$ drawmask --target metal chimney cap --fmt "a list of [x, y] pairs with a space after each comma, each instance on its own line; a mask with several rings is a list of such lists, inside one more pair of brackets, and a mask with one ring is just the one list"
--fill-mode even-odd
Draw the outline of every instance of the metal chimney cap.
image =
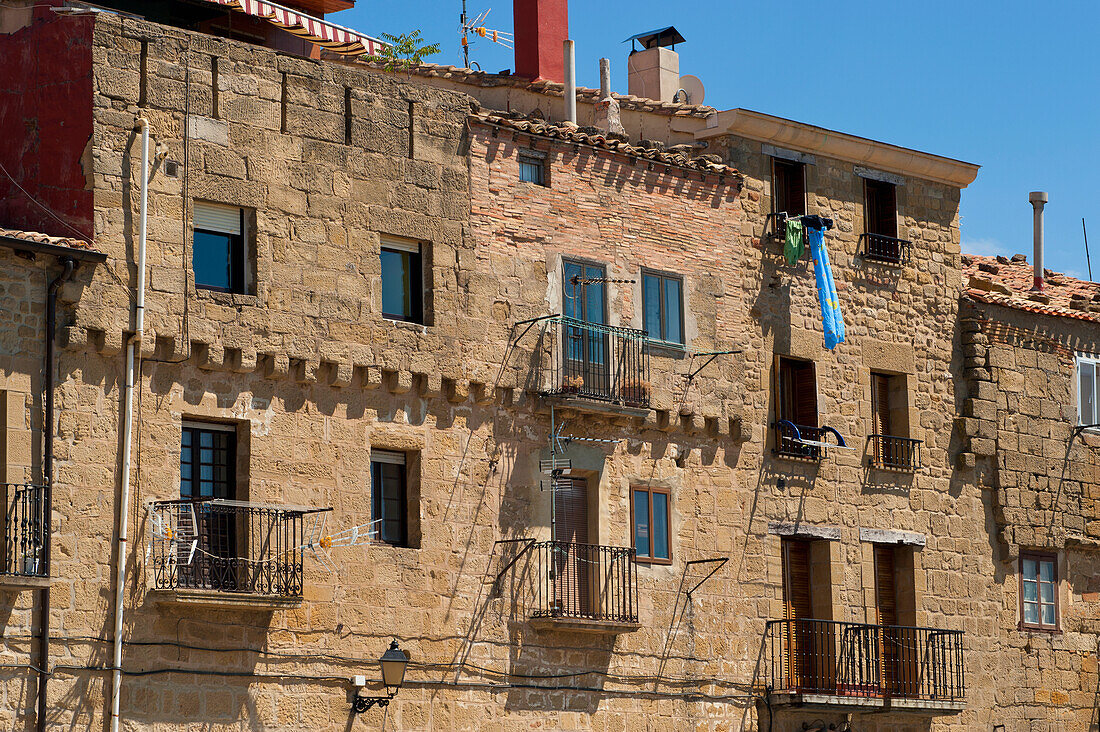
[[1047, 203], [1049, 199], [1048, 193], [1044, 191], [1033, 191], [1029, 193], [1029, 200], [1032, 204], [1039, 203]]

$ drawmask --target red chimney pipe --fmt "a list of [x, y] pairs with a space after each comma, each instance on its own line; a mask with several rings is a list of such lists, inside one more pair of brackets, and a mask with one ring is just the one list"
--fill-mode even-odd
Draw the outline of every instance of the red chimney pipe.
[[541, 79], [564, 83], [563, 43], [568, 37], [568, 0], [513, 0], [515, 68], [515, 74], [535, 80]]

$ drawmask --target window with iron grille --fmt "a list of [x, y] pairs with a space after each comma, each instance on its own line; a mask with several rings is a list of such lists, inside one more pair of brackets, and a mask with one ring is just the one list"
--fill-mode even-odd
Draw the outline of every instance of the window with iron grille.
[[870, 179], [864, 179], [865, 197], [865, 225], [866, 233], [896, 238], [898, 234], [897, 217], [896, 186], [892, 183]]
[[682, 281], [680, 277], [651, 272], [643, 272], [643, 298], [644, 308], [643, 313], [644, 329], [650, 339], [678, 344], [684, 344], [683, 329], [683, 310]]
[[247, 293], [249, 270], [245, 245], [246, 223], [245, 209], [195, 200], [193, 207], [193, 230], [192, 263], [196, 288], [243, 294]]
[[1020, 558], [1020, 587], [1021, 627], [1026, 629], [1057, 630], [1059, 626], [1057, 560], [1056, 555], [1027, 552], [1022, 552]]
[[637, 560], [641, 562], [664, 563], [671, 563], [670, 506], [670, 492], [663, 488], [644, 486], [634, 486], [631, 492], [632, 537]]
[[546, 173], [545, 159], [529, 153], [525, 154], [522, 153], [518, 155], [518, 160], [520, 180], [544, 186], [548, 185]]
[[371, 450], [371, 518], [373, 535], [380, 541], [397, 546], [408, 546], [408, 479], [406, 454], [402, 452]]

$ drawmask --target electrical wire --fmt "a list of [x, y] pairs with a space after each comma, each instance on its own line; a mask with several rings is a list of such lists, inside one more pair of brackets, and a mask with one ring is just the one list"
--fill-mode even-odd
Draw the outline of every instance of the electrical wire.
[[76, 233], [76, 238], [86, 243], [90, 246], [95, 246], [82, 232], [59, 216], [47, 206], [39, 201], [18, 183], [15, 179], [1, 163], [0, 170], [17, 189], [25, 195], [28, 199], [39, 207], [46, 213], [68, 229]]

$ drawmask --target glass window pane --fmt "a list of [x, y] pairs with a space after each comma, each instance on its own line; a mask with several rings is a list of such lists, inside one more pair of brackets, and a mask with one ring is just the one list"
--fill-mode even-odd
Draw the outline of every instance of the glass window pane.
[[1044, 625], [1055, 626], [1055, 608], [1053, 604], [1046, 604], [1042, 606], [1042, 622]]
[[1030, 580], [1035, 581], [1038, 577], [1037, 561], [1033, 559], [1024, 558], [1022, 563], [1023, 569], [1023, 576], [1025, 580]]
[[196, 230], [193, 239], [193, 267], [196, 286], [231, 289], [230, 265], [231, 248], [231, 235], [225, 234]]
[[[605, 284], [601, 282], [588, 283], [587, 288], [584, 318], [587, 322], [604, 324]], [[600, 267], [587, 267], [584, 276], [588, 279], [601, 279], [606, 277], [604, 270]]]
[[668, 535], [668, 506], [667, 495], [660, 493], [652, 493], [653, 511], [652, 522], [653, 530], [653, 557], [666, 559], [670, 558]]
[[643, 280], [644, 320], [644, 327], [649, 338], [662, 339], [660, 325], [661, 308], [660, 297], [660, 283], [658, 277], [651, 275], [645, 275]]
[[684, 342], [681, 330], [681, 284], [679, 280], [671, 279], [664, 279], [665, 296], [664, 300], [665, 334], [664, 340], [679, 343]]
[[1040, 579], [1044, 582], [1054, 582], [1054, 562], [1049, 560], [1040, 561]]
[[1024, 608], [1023, 617], [1025, 623], [1036, 624], [1039, 622], [1039, 614], [1038, 605], [1035, 603], [1024, 602]]
[[1096, 417], [1095, 370], [1095, 365], [1087, 361], [1079, 361], [1079, 424], [1094, 424], [1098, 421]]
[[381, 253], [382, 271], [382, 306], [383, 314], [403, 318], [410, 318], [412, 313], [411, 300], [411, 253], [382, 249]]
[[1053, 603], [1055, 594], [1055, 584], [1044, 582], [1039, 584], [1042, 602], [1047, 603]]
[[1038, 598], [1038, 594], [1037, 583], [1033, 581], [1025, 580], [1023, 584], [1024, 598], [1025, 602], [1035, 602]]
[[634, 495], [634, 528], [635, 546], [638, 557], [650, 557], [650, 530], [648, 492], [635, 490]]
[[562, 301], [565, 305], [564, 309], [566, 318], [573, 318], [582, 319], [582, 314], [585, 310], [581, 306], [581, 299], [582, 285], [574, 286], [571, 280], [575, 277], [584, 277], [584, 269], [575, 262], [562, 262]]
[[544, 170], [542, 161], [526, 158], [519, 158], [519, 164], [520, 180], [542, 185], [544, 181]]

